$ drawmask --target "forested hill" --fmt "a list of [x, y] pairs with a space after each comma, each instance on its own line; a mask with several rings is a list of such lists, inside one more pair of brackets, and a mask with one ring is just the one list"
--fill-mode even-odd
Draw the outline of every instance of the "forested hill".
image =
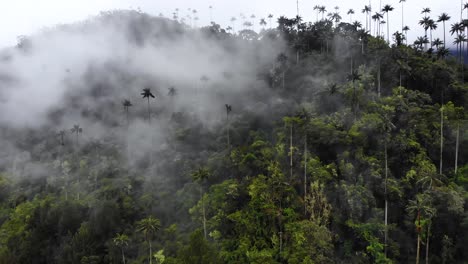
[[247, 28], [235, 33], [214, 23], [210, 27], [193, 28], [179, 22], [132, 11], [113, 11], [73, 25], [61, 25], [21, 39], [17, 46], [0, 52], [0, 263], [291, 263], [465, 263], [468, 259], [468, 122], [468, 73], [459, 56], [450, 56], [444, 45], [433, 49], [418, 42], [409, 46], [401, 33], [394, 34], [392, 44], [367, 32], [358, 22], [352, 24], [323, 19], [314, 23], [280, 17], [276, 28], [266, 27], [259, 32]]

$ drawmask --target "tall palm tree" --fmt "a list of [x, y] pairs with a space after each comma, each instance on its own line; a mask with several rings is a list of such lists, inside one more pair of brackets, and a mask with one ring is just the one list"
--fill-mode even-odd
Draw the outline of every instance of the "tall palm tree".
[[137, 229], [138, 231], [143, 233], [145, 237], [145, 241], [149, 244], [149, 263], [152, 264], [152, 238], [154, 234], [155, 233], [159, 230], [161, 226], [160, 221], [159, 219], [152, 217], [154, 216], [150, 216], [148, 217], [143, 219], [137, 222]]
[[431, 9], [429, 8], [423, 8], [422, 12], [421, 13], [421, 14], [425, 14], [426, 17], [431, 11]]
[[79, 133], [80, 135], [83, 131], [83, 129], [77, 124], [76, 124], [72, 127], [71, 132], [71, 133], [75, 133], [75, 145], [78, 146], [78, 139]]
[[450, 20], [451, 17], [446, 13], [442, 13], [438, 18], [437, 22], [442, 22], [443, 24], [444, 40], [443, 39], [444, 49], [446, 45], [446, 39], [445, 26], [445, 22], [449, 20]]
[[206, 180], [210, 175], [209, 169], [205, 168], [199, 168], [198, 170], [191, 174], [194, 181], [198, 183], [200, 187], [200, 192], [202, 203], [202, 218], [204, 234], [205, 240], [207, 237], [206, 216], [205, 204], [203, 189], [203, 185]]
[[[423, 17], [419, 22], [419, 25], [423, 26], [423, 27], [425, 31], [425, 36], [427, 39], [427, 31], [429, 28], [430, 20], [432, 20], [428, 17], [427, 16]], [[425, 49], [427, 49], [427, 45], [426, 44]]]
[[273, 14], [269, 14], [268, 17], [270, 26], [270, 30], [272, 27], [272, 22]]
[[430, 205], [431, 201], [431, 196], [426, 193], [421, 194], [417, 194], [415, 200], [410, 200], [406, 209], [409, 214], [416, 214], [416, 221], [417, 241], [416, 260], [416, 264], [419, 264], [420, 257], [420, 253], [421, 235], [422, 227], [421, 218], [425, 218], [430, 219], [435, 213], [435, 209]]
[[229, 150], [230, 148], [230, 130], [229, 115], [232, 110], [232, 106], [228, 104], [225, 104], [227, 119], [226, 118], [227, 126], [227, 144]]
[[57, 135], [60, 137], [60, 143], [63, 147], [65, 145], [64, 142], [64, 140], [66, 132], [65, 130], [60, 130], [62, 131], [59, 131]]
[[314, 11], [316, 11], [316, 22], [318, 22], [318, 18], [320, 6], [319, 5], [315, 5], [313, 8]]
[[438, 38], [434, 39], [434, 40], [432, 44], [432, 46], [435, 46], [438, 51], [439, 47], [443, 45], [444, 43]]
[[363, 10], [362, 8], [362, 13], [365, 13], [366, 15], [366, 31], [369, 30], [370, 32], [369, 23], [369, 15], [371, 11], [370, 7], [366, 5], [365, 5]]
[[322, 20], [324, 20], [324, 15], [327, 11], [325, 6], [320, 6], [319, 11], [321, 14], [322, 12]]
[[261, 18], [259, 23], [261, 27], [262, 25], [263, 29], [264, 31], [265, 29], [265, 25], [266, 27], [267, 23], [265, 19], [266, 18]]
[[433, 19], [429, 19], [428, 23], [428, 27], [430, 31], [430, 43], [431, 47], [433, 45], [432, 42], [432, 31], [436, 29], [437, 29], [437, 23], [435, 23], [435, 21]]
[[404, 23], [404, 2], [405, 4], [406, 0], [400, 0], [399, 3], [401, 3], [402, 11], [402, 31], [403, 33]]
[[389, 12], [393, 11], [395, 9], [392, 6], [387, 4], [387, 6], [386, 4], [382, 10], [382, 12], [386, 13], [387, 17], [387, 42], [390, 43], [389, 38]]
[[238, 19], [236, 17], [232, 17], [231, 20], [230, 19], [232, 26], [234, 32], [235, 30], [235, 21]]
[[173, 96], [177, 95], [177, 91], [175, 87], [173, 86], [172, 86], [168, 88], [168, 96], [175, 97]]
[[148, 122], [151, 123], [151, 119], [150, 104], [150, 96], [151, 98], [155, 98], [155, 97], [152, 93], [150, 88], [144, 88], [141, 94], [143, 99], [146, 98], [147, 98], [148, 117]]
[[407, 44], [408, 37], [407, 36], [407, 32], [411, 29], [407, 26], [404, 26], [403, 29], [404, 34], [405, 32], [405, 36], [406, 44]]
[[453, 43], [454, 44], [457, 46], [458, 58], [459, 62], [462, 63], [462, 57], [463, 43], [467, 40], [464, 34], [458, 34]]
[[133, 106], [130, 100], [126, 99], [122, 101], [122, 104], [126, 113], [126, 115], [127, 127], [129, 124], [129, 109], [132, 105]]
[[376, 33], [375, 31], [376, 35], [375, 33], [376, 36], [380, 36], [380, 24], [381, 20], [383, 17], [383, 15], [381, 13], [377, 12], [372, 16], [372, 18], [375, 22], [376, 20], [377, 26], [375, 27], [376, 29]]
[[347, 13], [350, 17], [350, 24], [352, 21], [352, 15], [356, 13], [355, 12], [353, 9], [349, 9]]
[[113, 238], [113, 243], [118, 247], [121, 249], [122, 257], [122, 263], [125, 264], [126, 262], [124, 251], [124, 249], [127, 245], [128, 247], [129, 237], [126, 235], [117, 233], [116, 237]]

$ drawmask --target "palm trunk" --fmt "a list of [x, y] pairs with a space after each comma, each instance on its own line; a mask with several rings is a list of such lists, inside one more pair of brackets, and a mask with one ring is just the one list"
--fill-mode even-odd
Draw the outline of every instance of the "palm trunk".
[[385, 159], [385, 184], [384, 188], [385, 204], [385, 221], [384, 219], [385, 225], [384, 244], [384, 249], [385, 247], [384, 254], [385, 252], [385, 257], [387, 257], [387, 251], [388, 229], [388, 225], [387, 227], [388, 221], [388, 204], [387, 189], [388, 169], [388, 163], [387, 146], [387, 142], [385, 141], [384, 145], [384, 149], [385, 155], [384, 153]]
[[378, 78], [377, 76], [378, 82], [378, 96], [380, 99], [381, 93], [381, 73], [380, 58], [378, 62], [379, 63], [378, 68]]
[[292, 179], [293, 162], [293, 134], [292, 136], [293, 130], [293, 124], [291, 121], [290, 128], [290, 179]]
[[459, 144], [460, 125], [458, 120], [457, 126], [456, 137], [455, 158], [455, 174], [457, 173], [458, 163]]
[[229, 113], [227, 113], [227, 141], [228, 151], [230, 148], [230, 128], [229, 117]]
[[150, 125], [151, 122], [150, 109], [149, 96], [147, 99], [148, 116], [148, 121]]
[[420, 235], [418, 232], [417, 241], [417, 245], [416, 260], [416, 264], [419, 264], [420, 254], [420, 242], [421, 240]]
[[152, 264], [152, 244], [150, 240], [149, 243], [149, 263]]
[[427, 229], [426, 244], [426, 248], [425, 263], [428, 264], [429, 264], [429, 249], [430, 233], [430, 224], [429, 222]]
[[442, 174], [443, 166], [443, 128], [444, 124], [443, 115], [443, 105], [441, 109], [441, 110], [440, 131], [440, 161], [439, 170], [439, 174]]
[[388, 11], [387, 13], [387, 42], [390, 43], [389, 38], [389, 22]]
[[121, 248], [122, 258], [123, 264], [127, 263], [126, 262], [124, 252], [123, 247]]
[[443, 21], [443, 27], [444, 41], [444, 49], [446, 46], [446, 40], [445, 25], [445, 21]]
[[207, 236], [206, 221], [205, 204], [204, 201], [203, 188], [204, 187], [200, 186], [201, 197], [202, 203], [202, 208], [203, 222], [204, 238], [207, 239]]
[[306, 214], [307, 209], [306, 211], [307, 206], [306, 206], [307, 188], [307, 137], [305, 134], [304, 139], [304, 214]]
[[416, 260], [416, 264], [419, 264], [420, 254], [420, 245], [421, 239], [420, 235], [421, 231], [420, 214], [420, 209], [418, 209], [418, 215], [417, 213], [418, 222], [417, 233], [418, 231], [417, 240], [417, 245]]

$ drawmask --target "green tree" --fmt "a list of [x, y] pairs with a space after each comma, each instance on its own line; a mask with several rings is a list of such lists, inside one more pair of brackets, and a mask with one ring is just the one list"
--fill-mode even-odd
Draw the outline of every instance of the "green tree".
[[128, 246], [129, 238], [127, 235], [117, 233], [113, 240], [114, 245], [115, 245], [121, 249], [122, 259], [122, 263], [125, 264], [126, 262], [124, 251], [125, 247], [127, 247]]
[[153, 256], [152, 255], [152, 242], [153, 236], [160, 228], [161, 227], [160, 220], [152, 216], [143, 219], [137, 222], [137, 230], [142, 233], [143, 233], [146, 242], [148, 243], [149, 247], [149, 254], [148, 259], [150, 264], [152, 263]]

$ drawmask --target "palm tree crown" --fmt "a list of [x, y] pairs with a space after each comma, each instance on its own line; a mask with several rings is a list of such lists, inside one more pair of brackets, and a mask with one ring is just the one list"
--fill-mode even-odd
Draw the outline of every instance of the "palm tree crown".
[[155, 97], [152, 93], [150, 88], [144, 88], [142, 93], [140, 94], [144, 97], [142, 98], [155, 98]]

